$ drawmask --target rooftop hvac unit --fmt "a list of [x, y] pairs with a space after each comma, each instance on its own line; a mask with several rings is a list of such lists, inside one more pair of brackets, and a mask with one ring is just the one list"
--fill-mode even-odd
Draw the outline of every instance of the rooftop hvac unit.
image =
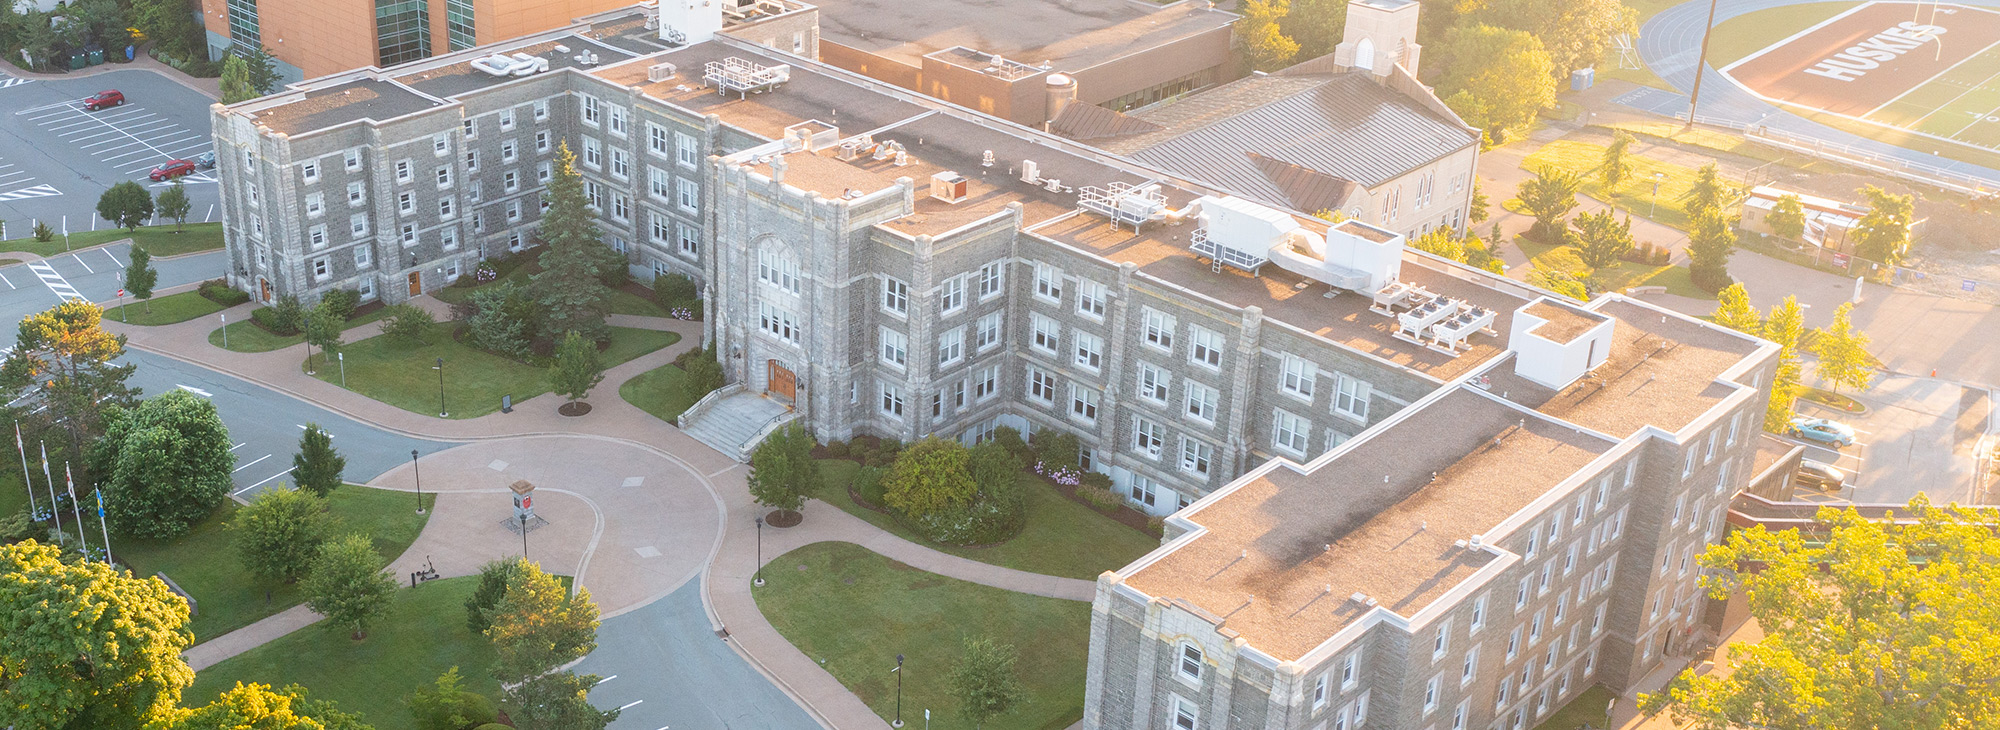
[[861, 157], [866, 153], [867, 144], [859, 139], [852, 139], [841, 142], [836, 158], [842, 161], [852, 161]]
[[1167, 215], [1166, 202], [1158, 184], [1135, 187], [1125, 183], [1115, 181], [1104, 187], [1086, 186], [1079, 192], [1079, 206], [1110, 218], [1115, 225], [1121, 223], [1133, 225], [1135, 229], [1142, 224], [1164, 220]]
[[677, 72], [677, 67], [672, 63], [659, 63], [648, 67], [647, 75], [649, 82], [662, 82], [673, 78]]
[[982, 159], [982, 167], [991, 167], [995, 165], [996, 161], [995, 153], [991, 150], [987, 150], [983, 152]]
[[760, 93], [774, 89], [789, 80], [790, 66], [782, 64], [767, 67], [736, 57], [730, 57], [720, 61], [710, 61], [705, 65], [704, 82], [714, 86], [719, 93], [735, 92], [744, 97], [751, 93]]
[[968, 195], [969, 180], [953, 171], [944, 171], [934, 174], [931, 178], [931, 197], [951, 204], [963, 201]]
[[1023, 160], [1021, 164], [1021, 173], [1020, 180], [1025, 183], [1031, 185], [1036, 185], [1040, 184], [1042, 179], [1039, 175], [1039, 171], [1038, 164], [1032, 160]]

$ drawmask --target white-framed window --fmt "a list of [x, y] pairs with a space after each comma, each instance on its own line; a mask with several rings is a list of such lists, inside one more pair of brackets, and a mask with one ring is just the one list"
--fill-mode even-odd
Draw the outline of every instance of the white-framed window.
[[316, 183], [319, 179], [319, 166], [316, 160], [309, 160], [301, 164], [301, 176], [304, 183], [309, 184]]
[[509, 139], [503, 141], [501, 145], [501, 160], [503, 164], [514, 164], [518, 159], [518, 145], [516, 140]]
[[1104, 346], [1102, 338], [1079, 330], [1074, 336], [1075, 350], [1075, 364], [1093, 372], [1100, 370], [1102, 366], [1102, 357]]
[[1000, 343], [1004, 320], [1004, 312], [993, 312], [979, 318], [975, 323], [975, 350], [982, 352]]
[[1211, 426], [1216, 420], [1219, 391], [1200, 383], [1190, 380], [1186, 384], [1186, 415]]
[[691, 168], [696, 167], [700, 157], [699, 140], [692, 136], [677, 131], [675, 135], [676, 149], [676, 159], [680, 165]]
[[964, 275], [947, 278], [941, 283], [938, 296], [940, 313], [946, 315], [952, 314], [964, 308], [965, 304], [965, 287], [966, 279]]
[[1177, 695], [1171, 695], [1172, 721], [1171, 730], [1199, 730], [1199, 710], [1195, 704]]
[[470, 172], [475, 172], [479, 170], [479, 154], [478, 150], [467, 150], [465, 157], [466, 168]]
[[1174, 317], [1150, 308], [1142, 308], [1142, 317], [1144, 330], [1143, 341], [1149, 346], [1168, 352], [1172, 351], [1176, 323]]
[[415, 209], [414, 202], [414, 195], [406, 191], [397, 193], [397, 200], [398, 210], [400, 215], [408, 215], [413, 213]]
[[313, 259], [312, 263], [315, 280], [324, 280], [330, 278], [331, 274], [330, 263], [330, 259], [323, 257]]
[[1070, 415], [1075, 418], [1093, 422], [1096, 420], [1100, 396], [1098, 392], [1092, 389], [1074, 384], [1070, 385], [1071, 404]]
[[308, 237], [311, 248], [317, 249], [323, 247], [327, 244], [327, 240], [326, 228], [324, 224], [311, 226], [308, 230]]
[[394, 164], [394, 175], [396, 183], [409, 183], [413, 177], [413, 169], [411, 160], [407, 159], [397, 160]]
[[534, 102], [533, 107], [533, 119], [538, 122], [546, 121], [549, 116], [549, 104], [547, 100], [539, 100]]
[[1205, 477], [1209, 475], [1213, 456], [1213, 446], [1192, 437], [1184, 436], [1180, 439], [1182, 450], [1180, 468], [1183, 471]]
[[671, 157], [671, 145], [669, 131], [665, 127], [649, 121], [646, 125], [647, 133], [647, 145], [649, 154], [663, 158]]
[[324, 212], [324, 194], [315, 192], [308, 194], [305, 198], [305, 205], [308, 217], [318, 217]]
[[796, 345], [802, 343], [802, 332], [795, 314], [789, 310], [765, 301], [760, 301], [760, 327], [767, 332]]
[[630, 179], [630, 160], [629, 153], [622, 149], [614, 148], [610, 150], [611, 176], [621, 180]]
[[511, 131], [515, 125], [515, 114], [513, 109], [504, 109], [499, 114], [499, 124], [501, 131]]
[[1340, 687], [1343, 691], [1351, 689], [1358, 684], [1360, 675], [1360, 651], [1353, 651], [1342, 657], [1339, 667]]
[[351, 207], [357, 207], [365, 203], [365, 185], [361, 181], [351, 182], [347, 185], [348, 202]]
[[1367, 421], [1372, 386], [1366, 382], [1342, 373], [1338, 378], [1338, 391], [1333, 407], [1334, 413], [1362, 422]]
[[343, 152], [344, 162], [344, 168], [348, 171], [358, 171], [361, 167], [361, 156], [359, 150], [350, 149]]
[[1286, 353], [1283, 362], [1283, 372], [1281, 387], [1286, 392], [1310, 402], [1313, 397], [1318, 369], [1316, 364], [1308, 360]]
[[438, 211], [440, 220], [451, 220], [455, 215], [455, 198], [451, 196], [445, 196], [438, 199]]
[[519, 177], [516, 171], [509, 170], [502, 173], [502, 178], [503, 192], [508, 193], [518, 192], [519, 188]]
[[1440, 623], [1434, 634], [1432, 652], [1433, 661], [1442, 658], [1449, 649], [1450, 645], [1450, 637], [1451, 621], [1447, 619]]
[[367, 235], [369, 231], [369, 221], [368, 216], [364, 213], [357, 213], [350, 216], [350, 226], [351, 236], [358, 239]]
[[448, 251], [457, 249], [458, 243], [458, 233], [456, 227], [446, 227], [439, 230], [441, 244], [443, 249]]
[[441, 190], [449, 188], [452, 184], [452, 179], [451, 168], [448, 166], [440, 166], [435, 169], [434, 174], [436, 182], [436, 187]]
[[1148, 362], [1141, 361], [1139, 365], [1138, 394], [1143, 398], [1160, 405], [1165, 405], [1169, 399], [1171, 376], [1166, 370]]
[[1055, 355], [1059, 347], [1060, 335], [1060, 326], [1055, 320], [1039, 314], [1031, 313], [1031, 346], [1050, 355]]
[[629, 197], [622, 193], [614, 193], [611, 195], [612, 205], [611, 216], [617, 221], [629, 221], [631, 214], [631, 202]]
[[1468, 649], [1462, 660], [1461, 675], [1461, 687], [1469, 684], [1476, 676], [1479, 650], [1479, 646], [1476, 644]]
[[1518, 654], [1520, 648], [1520, 644], [1524, 628], [1521, 626], [1516, 626], [1510, 633], [1507, 645], [1505, 656], [1506, 661], [1512, 661]]
[[938, 339], [938, 367], [944, 367], [953, 364], [962, 359], [964, 355], [965, 333], [965, 327], [961, 326], [947, 331]]
[[1046, 405], [1052, 405], [1057, 394], [1057, 379], [1054, 375], [1029, 365], [1027, 373], [1028, 377], [1028, 393], [1029, 397]]
[[400, 225], [399, 230], [400, 240], [403, 246], [413, 246], [418, 240], [418, 228], [416, 224], [405, 223]]
[[889, 328], [880, 328], [880, 352], [884, 361], [899, 368], [907, 366], [907, 355], [908, 339], [906, 334]]
[[1035, 296], [1054, 302], [1059, 302], [1062, 295], [1062, 272], [1057, 268], [1044, 264], [1037, 263], [1035, 268], [1036, 278]]
[[1195, 325], [1190, 325], [1189, 337], [1191, 345], [1189, 353], [1190, 362], [1219, 371], [1224, 340], [1220, 333]]
[[789, 256], [782, 252], [767, 249], [759, 250], [759, 280], [794, 295], [800, 294], [802, 290], [800, 272], [797, 263]]
[[551, 147], [551, 135], [549, 131], [545, 130], [538, 130], [534, 136], [536, 153], [548, 153]]
[[1086, 316], [1101, 321], [1105, 315], [1107, 294], [1105, 285], [1088, 279], [1080, 279], [1077, 288], [1077, 311]]
[[596, 127], [600, 125], [602, 120], [602, 106], [600, 100], [595, 96], [584, 94], [579, 96], [582, 112], [582, 118], [584, 123], [589, 126]]
[[602, 169], [602, 144], [598, 139], [591, 137], [583, 137], [582, 142], [583, 153], [581, 161], [585, 166], [592, 169]]
[[1474, 599], [1471, 605], [1468, 634], [1476, 634], [1485, 627], [1486, 619], [1486, 610], [1489, 594], [1481, 594]]
[[1424, 690], [1421, 712], [1426, 716], [1435, 711], [1439, 701], [1441, 675], [1437, 675], [1430, 678], [1426, 683]]
[[691, 213], [699, 212], [700, 200], [699, 185], [694, 181], [684, 178], [676, 179], [677, 203], [682, 210]]
[[678, 252], [686, 258], [694, 259], [699, 257], [700, 247], [699, 230], [693, 226], [685, 224], [676, 224]]
[[665, 169], [648, 165], [647, 169], [648, 177], [648, 195], [663, 202], [671, 200], [671, 174]]
[[1466, 724], [1470, 706], [1471, 699], [1467, 699], [1462, 701], [1454, 711], [1452, 722], [1450, 726], [1450, 730], [1466, 730]]
[[[1133, 474], [1130, 479], [1128, 486], [1130, 498], [1133, 502], [1149, 507], [1155, 506], [1158, 485], [1150, 479], [1141, 475]], [[1322, 693], [1324, 689], [1324, 675], [1320, 679]]]
[[1004, 278], [1004, 263], [996, 261], [983, 265], [976, 274], [977, 284], [977, 297], [983, 301], [992, 297], [997, 296], [1003, 292]]
[[1203, 679], [1204, 671], [1204, 655], [1201, 648], [1190, 642], [1184, 641], [1180, 643], [1177, 671], [1180, 677], [1186, 680], [1198, 683]]
[[1303, 457], [1306, 451], [1311, 423], [1305, 419], [1282, 409], [1274, 409], [1273, 446]]
[[365, 245], [361, 245], [354, 248], [353, 256], [355, 265], [357, 269], [365, 269], [372, 266], [372, 247]]
[[977, 401], [985, 401], [997, 394], [1000, 366], [992, 365], [981, 369], [974, 374], [974, 396]]
[[1164, 429], [1158, 424], [1144, 417], [1138, 417], [1135, 421], [1134, 450], [1151, 458], [1157, 459], [1162, 455], [1164, 448]]
[[883, 294], [882, 305], [884, 310], [897, 315], [907, 315], [909, 300], [909, 285], [905, 282], [891, 277], [883, 277]]
[[623, 137], [628, 135], [628, 122], [627, 111], [623, 106], [612, 105], [607, 108], [607, 128], [612, 134]]
[[899, 419], [903, 417], [904, 407], [904, 398], [900, 386], [883, 381], [879, 384], [880, 400], [880, 407], [883, 414]]

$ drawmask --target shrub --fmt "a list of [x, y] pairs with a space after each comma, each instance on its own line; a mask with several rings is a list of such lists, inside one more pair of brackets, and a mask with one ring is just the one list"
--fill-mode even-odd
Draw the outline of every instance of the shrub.
[[889, 438], [880, 440], [878, 447], [879, 451], [887, 457], [893, 459], [899, 456], [904, 450], [904, 444], [898, 439]]
[[683, 394], [689, 401], [696, 401], [725, 384], [725, 375], [716, 357], [713, 343], [709, 347], [687, 351], [676, 361], [686, 373], [681, 383]]
[[656, 303], [670, 311], [685, 310], [690, 319], [703, 319], [703, 304], [698, 286], [692, 278], [680, 273], [667, 273], [656, 276], [652, 283], [653, 292]]
[[405, 302], [387, 306], [382, 329], [383, 334], [401, 337], [420, 342], [425, 340], [425, 336], [436, 323], [429, 311], [419, 306]]
[[1026, 442], [1022, 439], [1018, 430], [1007, 426], [999, 426], [994, 430], [992, 441], [1014, 456], [1021, 466], [1025, 466], [1033, 460], [1033, 452]]
[[853, 491], [858, 498], [865, 503], [877, 507], [885, 507], [883, 478], [886, 474], [884, 469], [877, 467], [864, 467], [857, 472], [853, 486]]
[[1112, 480], [1108, 475], [1094, 471], [1084, 471], [1080, 479], [1080, 486], [1084, 488], [1091, 488], [1108, 490], [1112, 489]]
[[1537, 267], [1566, 273], [1579, 278], [1588, 274], [1592, 270], [1574, 249], [1565, 248], [1551, 250], [1540, 257], [1534, 262]]
[[258, 324], [274, 334], [285, 336], [299, 334], [305, 311], [296, 296], [288, 294], [280, 297], [270, 306], [254, 310], [251, 315]]
[[497, 280], [501, 274], [498, 266], [490, 259], [485, 259], [476, 264], [473, 271], [474, 275], [470, 281], [464, 283], [468, 286], [478, 283], [483, 283]]
[[825, 444], [824, 449], [827, 456], [834, 458], [845, 458], [848, 454], [848, 444], [844, 441], [836, 440]]
[[41, 531], [35, 523], [26, 508], [0, 519], [0, 543], [12, 543], [34, 537]]
[[1080, 446], [1076, 435], [1051, 429], [1045, 429], [1032, 433], [1030, 440], [1035, 458], [1049, 470], [1076, 469], [1079, 463]]
[[1095, 509], [1101, 512], [1113, 511], [1122, 505], [1122, 500], [1115, 494], [1107, 488], [1082, 486], [1077, 489], [1077, 495], [1085, 502]]
[[360, 294], [358, 290], [344, 289], [333, 289], [322, 294], [319, 306], [323, 306], [339, 320], [343, 322], [351, 319], [360, 302]]
[[1155, 515], [1148, 518], [1146, 528], [1148, 533], [1156, 537], [1163, 536], [1164, 530], [1164, 517]]
[[231, 307], [248, 302], [251, 297], [248, 293], [231, 288], [224, 279], [213, 279], [201, 283], [198, 287], [198, 291], [201, 296], [225, 307]]
[[33, 236], [36, 241], [41, 242], [51, 242], [55, 237], [55, 230], [46, 223], [38, 220], [33, 230]]

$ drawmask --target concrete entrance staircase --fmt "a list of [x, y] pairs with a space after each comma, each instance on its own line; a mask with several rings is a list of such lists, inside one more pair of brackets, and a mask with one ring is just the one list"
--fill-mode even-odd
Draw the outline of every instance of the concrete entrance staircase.
[[797, 413], [788, 404], [764, 394], [747, 392], [739, 383], [715, 390], [677, 418], [677, 424], [684, 432], [705, 444], [740, 461], [747, 462], [752, 451], [770, 433], [796, 417]]

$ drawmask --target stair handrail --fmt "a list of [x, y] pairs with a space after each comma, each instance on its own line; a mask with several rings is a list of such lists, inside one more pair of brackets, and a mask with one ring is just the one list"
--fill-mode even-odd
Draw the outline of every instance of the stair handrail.
[[675, 426], [684, 429], [696, 419], [700, 417], [715, 401], [745, 390], [742, 383], [726, 384], [726, 385], [711, 391], [681, 413], [674, 421]]
[[754, 435], [739, 448], [738, 461], [747, 463], [755, 448], [774, 431], [797, 416], [797, 411], [793, 408], [787, 408], [766, 421]]

